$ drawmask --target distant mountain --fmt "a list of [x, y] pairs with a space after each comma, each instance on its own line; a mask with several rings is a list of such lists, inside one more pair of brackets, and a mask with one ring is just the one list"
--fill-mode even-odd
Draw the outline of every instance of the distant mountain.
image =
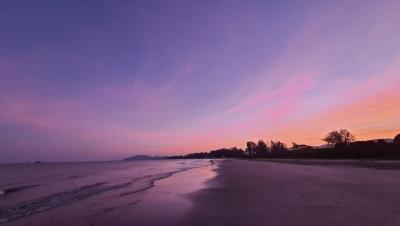
[[126, 161], [141, 160], [151, 160], [160, 159], [160, 157], [159, 156], [155, 156], [141, 155], [137, 155], [127, 158], [123, 159]]

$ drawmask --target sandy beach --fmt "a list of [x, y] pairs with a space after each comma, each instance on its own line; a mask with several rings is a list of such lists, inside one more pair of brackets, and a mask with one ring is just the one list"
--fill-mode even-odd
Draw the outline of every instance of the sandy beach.
[[[67, 166], [74, 169], [68, 172], [63, 165], [61, 170], [54, 166], [37, 166], [54, 168], [64, 173], [51, 175], [38, 186], [1, 196], [0, 216], [16, 216], [21, 211], [26, 214], [14, 219], [4, 217], [0, 225], [26, 226], [47, 225], [77, 225], [81, 226], [98, 225], [140, 226], [147, 225], [287, 225], [299, 226], [320, 225], [327, 226], [360, 225], [400, 225], [400, 177], [399, 162], [393, 161], [297, 160], [237, 160], [227, 159], [221, 160], [185, 161], [187, 160], [131, 163], [116, 163]], [[69, 176], [69, 172], [81, 175], [57, 187], [63, 193], [54, 193], [51, 183], [60, 183], [65, 176]], [[85, 181], [96, 182], [92, 187], [81, 187], [78, 192], [74, 187], [83, 185]], [[59, 205], [51, 208], [47, 207], [49, 199]], [[110, 167], [98, 175], [97, 170], [106, 166]], [[82, 173], [82, 166], [93, 171]], [[28, 200], [36, 194], [39, 198]], [[96, 181], [106, 180], [102, 185]], [[38, 204], [44, 209], [36, 209]], [[122, 181], [133, 181], [127, 184]], [[20, 202], [23, 198], [29, 201]], [[66, 195], [73, 201], [68, 201]], [[135, 175], [137, 179], [130, 179]]]
[[[190, 196], [195, 203], [192, 210], [179, 224], [184, 225], [312, 225], [365, 225], [400, 225], [400, 170], [394, 170], [393, 165], [399, 165], [393, 162], [365, 163], [354, 161], [330, 161], [331, 164], [323, 165], [305, 161], [291, 161], [290, 163], [271, 161], [226, 160], [220, 165], [219, 174], [215, 180], [219, 185], [213, 188], [209, 188]], [[393, 166], [388, 169], [384, 169], [387, 164]], [[379, 169], [370, 165], [381, 165]], [[301, 164], [292, 164], [297, 162]]]

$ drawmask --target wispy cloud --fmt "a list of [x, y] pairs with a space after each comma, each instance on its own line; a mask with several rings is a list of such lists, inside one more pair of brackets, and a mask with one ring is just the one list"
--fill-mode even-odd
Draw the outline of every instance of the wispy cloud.
[[[393, 136], [398, 124], [399, 107], [400, 31], [399, 3], [393, 1], [360, 3], [353, 1], [342, 2], [290, 4], [270, 2], [247, 4], [234, 4], [230, 1], [222, 1], [217, 4], [212, 2], [158, 3], [151, 2], [107, 3], [103, 11], [89, 11], [79, 3], [65, 2], [58, 15], [42, 7], [40, 13], [13, 16], [21, 13], [12, 10], [25, 6], [27, 13], [39, 9], [27, 4], [23, 6], [14, 1], [15, 7], [0, 9], [0, 13], [8, 18], [0, 34], [6, 45], [0, 46], [0, 149], [7, 150], [8, 156], [18, 153], [17, 159], [31, 159], [38, 153], [62, 154], [67, 159], [76, 159], [83, 155], [100, 157], [121, 156], [132, 153], [175, 154], [212, 149], [224, 146], [243, 146], [246, 140], [268, 139], [281, 139], [287, 142], [296, 141], [301, 143], [320, 144], [322, 135], [333, 128], [345, 127], [354, 131], [359, 139]], [[56, 23], [49, 34], [48, 21]], [[70, 11], [76, 12], [72, 18]], [[64, 150], [72, 150], [70, 155]]]

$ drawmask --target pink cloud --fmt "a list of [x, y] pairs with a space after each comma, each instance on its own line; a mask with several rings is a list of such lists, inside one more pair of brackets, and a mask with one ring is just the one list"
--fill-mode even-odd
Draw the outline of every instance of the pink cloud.
[[313, 76], [305, 75], [300, 76], [295, 76], [286, 83], [276, 89], [269, 90], [265, 90], [249, 97], [247, 97], [234, 105], [234, 106], [227, 110], [227, 113], [237, 113], [241, 111], [249, 110], [253, 109], [259, 105], [265, 105], [266, 102], [269, 101], [273, 102], [277, 100], [284, 99], [288, 97], [292, 97], [310, 89], [314, 84], [315, 86], [315, 81]]

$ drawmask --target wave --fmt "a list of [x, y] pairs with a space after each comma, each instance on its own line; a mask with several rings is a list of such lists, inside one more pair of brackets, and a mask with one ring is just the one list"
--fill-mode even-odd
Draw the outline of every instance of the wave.
[[[108, 185], [107, 182], [102, 181], [67, 191], [60, 192], [50, 195], [16, 204], [12, 206], [0, 209], [0, 223], [9, 222], [55, 208], [60, 207], [75, 202], [81, 201], [90, 197], [114, 190], [126, 187], [139, 183], [143, 183], [145, 185], [130, 191], [122, 193], [119, 196], [126, 196], [145, 191], [155, 186], [155, 182], [158, 180], [164, 179], [177, 173], [197, 168], [202, 166], [197, 166], [169, 172], [149, 175], [136, 178], [124, 183], [113, 185]], [[4, 190], [10, 192], [14, 192], [31, 187], [38, 186], [40, 185], [31, 185], [27, 186], [23, 186]]]
[[27, 185], [15, 187], [8, 188], [3, 190], [0, 190], [0, 195], [3, 195], [16, 192], [30, 188], [37, 187], [41, 185], [39, 184], [34, 184], [32, 185]]

